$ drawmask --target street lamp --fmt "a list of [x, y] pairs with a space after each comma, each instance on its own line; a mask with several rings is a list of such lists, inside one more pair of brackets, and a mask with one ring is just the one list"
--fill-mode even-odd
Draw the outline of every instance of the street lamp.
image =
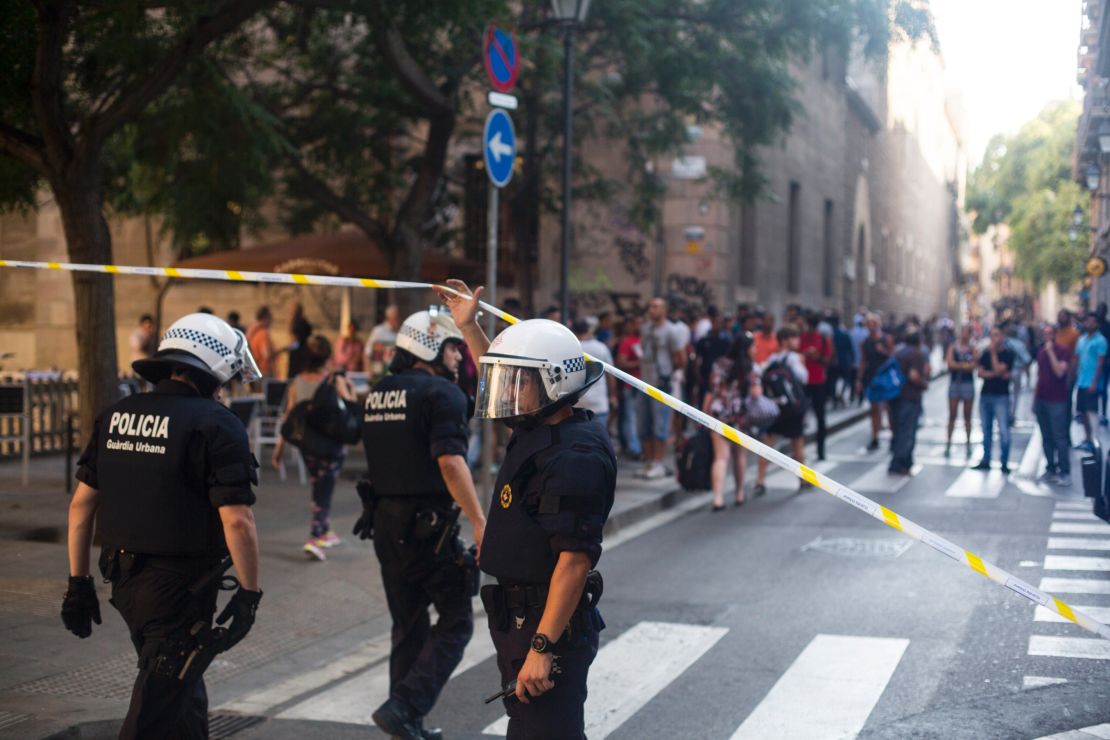
[[563, 199], [560, 277], [560, 318], [565, 325], [569, 318], [569, 264], [571, 233], [571, 211], [572, 203], [571, 186], [572, 180], [571, 163], [573, 112], [573, 40], [576, 27], [585, 21], [591, 0], [551, 0], [553, 16], [564, 27], [564, 126], [563, 149]]
[[1072, 216], [1073, 216], [1072, 221], [1073, 225], [1077, 227], [1083, 225], [1083, 219], [1085, 214], [1084, 210], [1081, 206], [1077, 205], [1073, 211]]
[[1098, 189], [1100, 182], [1100, 169], [1097, 163], [1092, 161], [1086, 169], [1085, 173], [1087, 186], [1090, 191], [1094, 191]]
[[1100, 151], [1104, 154], [1110, 154], [1110, 120], [1104, 119], [1098, 128], [1097, 133]]

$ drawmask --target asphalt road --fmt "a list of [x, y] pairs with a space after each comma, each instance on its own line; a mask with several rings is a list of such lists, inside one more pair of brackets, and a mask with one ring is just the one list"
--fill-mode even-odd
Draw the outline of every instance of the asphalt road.
[[[608, 625], [592, 672], [587, 710], [588, 737], [622, 739], [1037, 738], [1089, 728], [1067, 739], [1109, 737], [1110, 701], [1110, 642], [1092, 636], [994, 583], [820, 491], [797, 492], [797, 480], [781, 472], [772, 474], [766, 496], [711, 514], [707, 494], [617, 533], [599, 564], [607, 585], [600, 608]], [[303, 493], [292, 489], [268, 492], [258, 511], [268, 558], [267, 619], [245, 648], [221, 657], [208, 672], [214, 739], [381, 737], [369, 715], [387, 695], [388, 620], [372, 555], [350, 542], [324, 564], [306, 565], [295, 544], [304, 527]], [[866, 421], [831, 437], [828, 462], [809, 464], [881, 504], [1072, 604], [1110, 622], [1110, 526], [1093, 519], [1078, 486], [1062, 491], [1032, 482], [1043, 463], [1027, 408], [1016, 423], [1011, 478], [966, 469], [978, 459], [978, 443], [969, 459], [958, 445], [953, 458], [943, 458], [944, 381], [930, 391], [917, 451], [920, 467], [911, 479], [887, 477], [885, 449], [868, 453]], [[21, 713], [81, 723], [80, 737], [115, 737], [135, 661], [110, 607], [96, 641], [63, 641], [58, 635], [53, 574], [64, 555], [60, 545], [10, 542], [6, 546], [25, 574], [44, 581], [41, 610], [16, 601], [1, 615], [9, 640], [2, 654], [14, 656], [1, 673], [10, 690], [0, 694], [0, 736], [43, 737]], [[500, 688], [483, 617], [466, 656], [429, 719], [454, 740], [503, 735], [502, 707], [480, 701]], [[353, 500], [338, 499], [337, 528], [344, 532], [357, 512]], [[25, 578], [9, 590], [31, 591]]]
[[[797, 492], [796, 479], [774, 475], [768, 495], [714, 514], [706, 504], [610, 547], [599, 565], [608, 586], [600, 607], [608, 625], [592, 673], [587, 715], [590, 738], [1035, 738], [1110, 722], [1110, 644], [1069, 623], [1054, 622], [1031, 603], [821, 492]], [[1077, 606], [1089, 606], [1105, 621], [1110, 615], [1110, 527], [1091, 518], [1078, 490], [1054, 490], [1017, 476], [968, 471], [963, 448], [947, 461], [943, 456], [944, 380], [930, 392], [917, 454], [922, 467], [911, 480], [887, 477], [885, 449], [867, 454], [866, 421], [835, 436], [822, 471], [903, 515]], [[288, 731], [360, 735], [386, 688], [380, 645], [368, 643], [345, 663], [326, 663], [295, 678], [225, 699], [221, 709], [288, 719]], [[502, 709], [480, 701], [499, 687], [482, 621], [466, 658], [429, 719], [453, 737], [480, 738], [497, 731]], [[1016, 425], [1011, 465], [1037, 474], [1040, 448], [1026, 410]], [[265, 735], [274, 737], [282, 722], [267, 722]]]

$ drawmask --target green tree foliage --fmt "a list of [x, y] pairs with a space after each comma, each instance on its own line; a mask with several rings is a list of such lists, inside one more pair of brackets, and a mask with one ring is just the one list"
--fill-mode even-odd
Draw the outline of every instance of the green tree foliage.
[[[153, 4], [117, 0], [80, 4], [72, 0], [19, 0], [7, 3], [0, 17], [0, 59], [5, 73], [0, 77], [0, 154], [6, 155], [0, 169], [0, 207], [25, 207], [38, 192], [47, 191], [59, 209], [71, 261], [104, 264], [112, 261], [111, 237], [105, 218], [105, 192], [110, 189], [109, 174], [125, 166], [111, 163], [111, 152], [129, 149], [118, 141], [127, 129], [166, 93], [186, 70], [210, 46], [226, 39], [267, 4], [267, 0], [236, 0], [229, 2], [182, 0]], [[95, 414], [117, 395], [115, 321], [112, 281], [107, 275], [73, 273], [79, 372], [80, 425], [84, 436], [90, 434]]]
[[1088, 197], [1071, 178], [1071, 156], [1080, 109], [1077, 102], [1052, 103], [1014, 135], [997, 135], [989, 142], [983, 161], [970, 178], [967, 201], [969, 210], [975, 213], [973, 228], [981, 234], [991, 225], [1006, 223], [1010, 228], [1009, 248], [1015, 253], [1015, 272], [1038, 288], [1052, 280], [1068, 287], [1081, 275], [1088, 251], [1086, 220], [1078, 228], [1079, 238], [1073, 242], [1069, 237], [1075, 207], [1086, 204]]

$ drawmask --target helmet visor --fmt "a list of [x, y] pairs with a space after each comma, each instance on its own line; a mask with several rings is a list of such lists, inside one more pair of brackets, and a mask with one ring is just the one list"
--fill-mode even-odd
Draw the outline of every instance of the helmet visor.
[[482, 363], [480, 367], [479, 392], [476, 410], [477, 418], [496, 419], [505, 419], [534, 413], [550, 403], [539, 372], [537, 368], [494, 363]]
[[238, 338], [237, 344], [235, 350], [241, 365], [240, 374], [240, 381], [246, 384], [262, 379], [262, 374], [251, 352], [246, 338], [242, 331], [237, 329], [233, 329]]

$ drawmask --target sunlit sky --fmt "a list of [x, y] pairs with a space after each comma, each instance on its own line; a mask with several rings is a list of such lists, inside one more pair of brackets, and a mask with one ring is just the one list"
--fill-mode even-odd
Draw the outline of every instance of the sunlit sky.
[[1076, 84], [1077, 54], [1080, 32], [1081, 0], [930, 0], [939, 34], [948, 87], [961, 93], [966, 114], [966, 135], [971, 169], [977, 167], [991, 135], [1016, 131], [1026, 121], [1034, 117], [1050, 101], [1082, 97], [1082, 89]]

